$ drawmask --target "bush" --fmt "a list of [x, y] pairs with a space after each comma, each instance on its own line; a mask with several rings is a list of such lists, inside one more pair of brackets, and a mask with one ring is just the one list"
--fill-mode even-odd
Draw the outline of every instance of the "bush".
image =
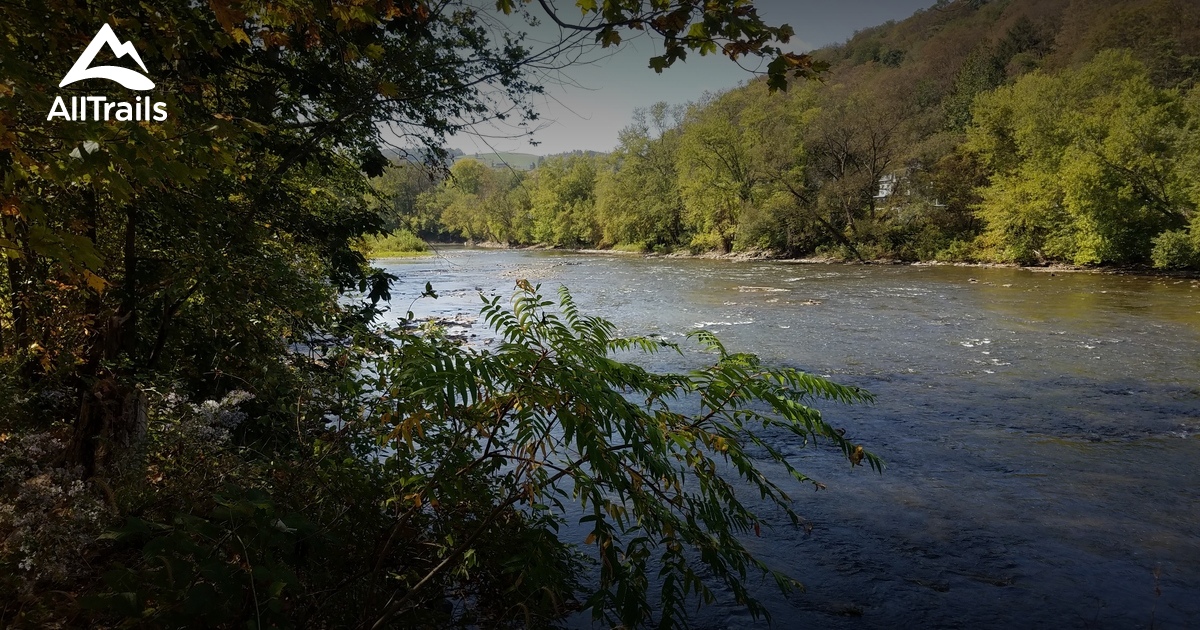
[[91, 575], [89, 563], [94, 557], [99, 534], [112, 522], [114, 514], [96, 485], [85, 483], [80, 467], [65, 466], [57, 461], [66, 444], [62, 436], [52, 432], [14, 434], [0, 432], [0, 601], [32, 603], [22, 616], [35, 619], [47, 609], [64, 606], [60, 591]]
[[429, 249], [428, 245], [420, 238], [408, 230], [403, 228], [384, 236], [369, 236], [363, 239], [361, 249], [368, 258], [377, 258], [400, 257], [426, 253]]
[[713, 231], [709, 231], [696, 234], [689, 243], [688, 248], [691, 253], [697, 254], [716, 251], [725, 252], [725, 242], [720, 235]]
[[954, 240], [945, 248], [939, 251], [936, 256], [936, 260], [943, 262], [957, 262], [972, 263], [980, 261], [979, 249], [973, 241]]
[[[576, 545], [552, 535], [568, 517], [590, 527], [584, 544], [599, 558], [599, 578], [583, 604], [608, 626], [636, 627], [650, 622], [657, 608], [662, 628], [684, 625], [693, 599], [712, 601], [711, 584], [721, 584], [757, 616], [767, 613], [744, 585], [749, 573], [769, 576], [786, 591], [799, 584], [752, 556], [742, 541], [747, 534], [761, 535], [765, 520], [737, 498], [744, 487], [798, 524], [788, 491], [774, 480], [812, 481], [794, 468], [778, 445], [781, 435], [791, 434], [809, 444], [819, 437], [853, 465], [865, 462], [878, 471], [882, 464], [804, 403], [821, 398], [847, 403], [870, 400], [870, 394], [792, 369], [764, 367], [754, 355], [728, 352], [710, 333], [699, 331], [690, 336], [715, 357], [707, 367], [681, 374], [659, 374], [609, 357], [611, 353], [679, 352], [679, 347], [657, 338], [617, 337], [612, 322], [580, 314], [568, 292], [562, 288], [556, 305], [522, 279], [511, 309], [497, 298], [487, 299], [481, 315], [501, 338], [495, 349], [473, 351], [434, 338], [399, 335], [396, 347], [370, 370], [370, 381], [387, 389], [367, 427], [378, 427], [398, 480], [409, 480], [387, 503], [407, 518], [425, 514], [432, 531], [446, 534], [419, 537], [447, 541], [436, 552], [447, 561], [429, 571], [396, 576], [402, 597], [383, 610], [383, 617], [408, 616], [424, 597], [445, 595], [422, 587], [467, 571], [480, 556], [499, 555], [510, 572], [496, 576], [509, 583], [555, 584]], [[505, 515], [521, 519], [522, 537], [541, 539], [539, 545], [511, 545], [486, 533]], [[659, 575], [660, 592], [650, 594], [650, 574]], [[778, 474], [765, 474], [767, 465], [778, 468]], [[560, 567], [549, 574], [542, 567]]]
[[1161, 269], [1184, 269], [1200, 267], [1200, 240], [1193, 234], [1185, 230], [1165, 231], [1154, 239], [1151, 257], [1155, 267]]
[[620, 243], [612, 246], [611, 249], [615, 251], [637, 253], [650, 253], [653, 249], [650, 243], [646, 241], [634, 243]]

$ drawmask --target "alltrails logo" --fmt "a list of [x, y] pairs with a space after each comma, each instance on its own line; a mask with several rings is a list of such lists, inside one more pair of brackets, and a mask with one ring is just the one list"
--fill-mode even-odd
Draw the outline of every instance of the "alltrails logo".
[[[129, 55], [145, 73], [146, 67], [131, 41], [121, 42], [109, 25], [105, 23], [60, 83], [59, 88], [76, 82], [91, 79], [106, 79], [117, 83], [130, 90], [143, 91], [152, 89], [155, 84], [147, 76], [131, 69], [110, 65], [90, 66], [103, 47], [107, 46], [118, 59]], [[74, 96], [67, 100], [58, 95], [53, 104], [47, 120], [54, 120], [57, 116], [70, 121], [165, 121], [168, 116], [165, 102], [153, 102], [150, 97], [138, 97], [134, 102], [110, 101], [104, 96]]]

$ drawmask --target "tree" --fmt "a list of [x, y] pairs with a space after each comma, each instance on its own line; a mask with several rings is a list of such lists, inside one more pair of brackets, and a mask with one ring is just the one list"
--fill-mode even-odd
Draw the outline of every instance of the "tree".
[[947, 124], [950, 128], [961, 131], [965, 128], [971, 117], [971, 105], [978, 94], [990, 91], [1001, 85], [1004, 79], [1004, 65], [1000, 55], [987, 45], [981, 43], [965, 59], [955, 79], [952, 92], [946, 100], [944, 105]]
[[635, 109], [633, 123], [621, 131], [617, 148], [608, 158], [598, 180], [596, 214], [602, 226], [603, 240], [606, 244], [637, 245], [644, 248], [678, 245], [683, 237], [682, 214], [683, 210], [679, 192], [676, 159], [680, 135], [678, 129], [681, 108], [658, 102], [649, 108]]
[[428, 170], [415, 163], [404, 161], [388, 166], [380, 176], [371, 179], [372, 196], [382, 204], [376, 210], [384, 221], [384, 229], [392, 230], [406, 228], [418, 234], [433, 227], [431, 217], [420, 217], [417, 201], [420, 194], [432, 188], [435, 182]]
[[[4, 61], [14, 79], [4, 156], [4, 190], [17, 214], [6, 217], [6, 235], [19, 256], [9, 268], [18, 288], [33, 286], [49, 275], [83, 287], [84, 298], [69, 306], [82, 330], [57, 337], [82, 338], [80, 346], [66, 349], [64, 361], [80, 360], [64, 377], [76, 384], [82, 410], [76, 422], [75, 458], [89, 469], [104, 468], [95, 451], [99, 444], [125, 442], [143, 415], [136, 374], [154, 370], [180, 340], [179, 332], [215, 304], [222, 316], [268, 322], [276, 310], [303, 315], [280, 325], [299, 335], [327, 323], [328, 301], [338, 290], [370, 282], [375, 299], [386, 293], [385, 277], [370, 272], [349, 245], [356, 236], [379, 228], [378, 218], [363, 206], [360, 167], [375, 172], [382, 163], [375, 122], [384, 119], [406, 125], [413, 137], [428, 144], [460, 126], [456, 115], [478, 100], [478, 85], [492, 83], [521, 93], [533, 87], [519, 76], [524, 50], [493, 48], [473, 24], [411, 4], [399, 8], [387, 3], [325, 14], [304, 6], [214, 5], [214, 9], [183, 6], [157, 11], [122, 5], [83, 8], [56, 3], [6, 6], [5, 34], [10, 41], [37, 41], [33, 46], [8, 49]], [[110, 21], [149, 55], [165, 60], [156, 79], [171, 114], [159, 125], [47, 122], [50, 100], [45, 83], [60, 75], [93, 30], [98, 18]], [[231, 346], [248, 353], [194, 363], [206, 371], [244, 376], [259, 356], [279, 356], [281, 335], [265, 326], [217, 327], [275, 340], [271, 351], [246, 339]], [[258, 313], [234, 296], [246, 290], [237, 266], [252, 259], [276, 263], [255, 278], [283, 291], [307, 282], [311, 290], [291, 291]], [[55, 347], [27, 310], [14, 318], [25, 324], [17, 336], [21, 346]], [[227, 345], [222, 333], [198, 344], [213, 350]], [[35, 304], [41, 296], [23, 292], [14, 305]], [[193, 257], [208, 246], [222, 253]], [[330, 58], [360, 63], [328, 64]], [[55, 358], [42, 356], [43, 369]]]
[[530, 232], [532, 228], [529, 197], [524, 173], [489, 167], [471, 157], [456, 162], [449, 171], [449, 176], [439, 189], [423, 195], [418, 202], [425, 214], [436, 216], [438, 229], [457, 235], [469, 241], [509, 243], [531, 243]]
[[[159, 226], [191, 226], [190, 234], [242, 249], [250, 259], [284, 241], [311, 248], [318, 269], [279, 263], [275, 285], [326, 278], [332, 291], [369, 284], [373, 300], [386, 294], [386, 277], [371, 272], [349, 244], [359, 235], [381, 229], [377, 216], [360, 206], [323, 207], [324, 215], [296, 212], [307, 204], [305, 179], [355, 166], [377, 176], [386, 162], [380, 150], [385, 131], [415, 152], [440, 157], [442, 138], [490, 116], [505, 116], [494, 98], [510, 99], [521, 116], [533, 116], [523, 96], [539, 90], [523, 73], [529, 65], [555, 64], [564, 52], [594, 34], [601, 46], [615, 45], [625, 29], [650, 29], [664, 38], [664, 54], [652, 61], [659, 71], [692, 51], [772, 57], [769, 75], [784, 87], [787, 75], [812, 73], [810, 58], [780, 51], [792, 31], [764, 24], [751, 7], [732, 2], [579, 3], [586, 21], [567, 26], [548, 4], [548, 17], [577, 33], [541, 51], [523, 45], [519, 36], [491, 29], [480, 8], [516, 9], [510, 0], [478, 8], [467, 2], [433, 3], [415, 0], [319, 5], [228, 1], [155, 9], [112, 2], [82, 6], [65, 2], [5, 4], [1, 36], [24, 45], [5, 47], [4, 117], [0, 153], [6, 211], [3, 234], [13, 328], [9, 348], [33, 349], [25, 371], [53, 372], [75, 383], [83, 411], [78, 420], [77, 459], [95, 467], [93, 448], [108, 434], [135, 433], [143, 405], [135, 391], [138, 371], [153, 370], [194, 304], [213, 302], [210, 292], [240, 290], [223, 282], [237, 273], [209, 273], [156, 238]], [[156, 125], [48, 122], [56, 82], [100, 23], [108, 21], [155, 60], [156, 85], [171, 115]], [[37, 288], [50, 278], [76, 288], [78, 296], [63, 313]], [[326, 322], [304, 317], [287, 328], [294, 333]], [[72, 330], [47, 330], [51, 322], [71, 322]], [[214, 373], [237, 373], [246, 366], [227, 364]], [[201, 237], [196, 221], [216, 231]], [[250, 221], [259, 229], [230, 231]], [[75, 84], [61, 93], [78, 94], [83, 88]]]
[[559, 246], [575, 247], [597, 243], [600, 239], [599, 226], [595, 219], [595, 191], [597, 174], [595, 158], [583, 155], [572, 155], [568, 157], [553, 157], [546, 160], [530, 179], [530, 214], [532, 219], [531, 236], [536, 242]]
[[760, 177], [756, 164], [750, 160], [748, 139], [743, 137], [741, 115], [745, 105], [745, 93], [732, 91], [721, 95], [712, 96], [691, 107], [681, 129], [680, 149], [678, 155], [679, 186], [685, 209], [685, 219], [693, 234], [692, 246], [702, 249], [718, 249], [725, 252], [731, 251], [736, 236], [739, 217], [744, 207], [752, 203], [754, 189]]
[[812, 251], [811, 234], [826, 229], [812, 216], [807, 194], [806, 180], [809, 175], [811, 154], [806, 138], [816, 114], [814, 85], [807, 85], [791, 91], [786, 95], [771, 95], [761, 82], [745, 86], [745, 104], [739, 116], [739, 132], [741, 143], [746, 149], [746, 162], [753, 166], [753, 181], [749, 191], [749, 203], [743, 205], [738, 219], [737, 245], [746, 249], [773, 250], [788, 253]]
[[[1154, 237], [1151, 259], [1155, 267], [1168, 269], [1189, 268], [1200, 268], [1200, 211], [1200, 183], [1194, 177], [1184, 182], [1189, 203], [1183, 207], [1188, 221], [1187, 229], [1169, 230]], [[1180, 139], [1182, 151], [1180, 167], [1182, 173], [1195, 173], [1200, 167], [1200, 87], [1194, 87], [1184, 98], [1182, 103], [1188, 122]]]
[[1144, 67], [1127, 53], [1112, 51], [1103, 53], [1082, 69], [1055, 77], [1033, 74], [976, 102], [968, 146], [979, 153], [996, 174], [984, 190], [980, 213], [987, 225], [985, 236], [1003, 259], [1026, 262], [1049, 259], [1088, 264], [1148, 261], [1153, 237], [1164, 230], [1182, 227], [1192, 211], [1187, 195], [1188, 176], [1184, 167], [1192, 129], [1177, 92], [1154, 89]]
[[1134, 57], [1144, 65], [1151, 81], [1158, 87], [1186, 89], [1194, 84], [1196, 74], [1200, 69], [1200, 44], [1195, 37], [1195, 30], [1200, 27], [1200, 10], [1192, 3], [1175, 0], [1152, 0], [1127, 6], [1120, 5], [1093, 31], [1090, 43], [1099, 51], [1108, 48], [1129, 50]]
[[425, 166], [409, 161], [402, 161], [387, 167], [380, 176], [371, 179], [371, 189], [372, 197], [376, 204], [375, 210], [384, 221], [383, 229], [391, 231], [405, 229], [422, 238], [436, 239], [442, 235], [438, 217], [428, 213], [420, 201], [423, 194], [433, 189], [437, 182], [433, 174]]

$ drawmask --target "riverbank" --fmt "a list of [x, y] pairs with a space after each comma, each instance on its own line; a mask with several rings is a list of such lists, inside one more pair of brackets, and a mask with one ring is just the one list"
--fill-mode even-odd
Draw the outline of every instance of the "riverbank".
[[764, 250], [757, 250], [730, 252], [709, 251], [697, 253], [681, 250], [668, 253], [639, 252], [616, 249], [554, 247], [542, 244], [534, 245], [514, 245], [492, 242], [475, 243], [431, 244], [435, 248], [440, 245], [452, 245], [483, 249], [546, 251], [558, 251], [574, 253], [621, 256], [639, 256], [644, 258], [693, 259], [722, 260], [733, 262], [769, 261], [789, 264], [808, 265], [852, 265], [950, 267], [1016, 269], [1046, 273], [1087, 273], [1192, 279], [1200, 279], [1200, 270], [1164, 270], [1145, 265], [1103, 266], [1082, 266], [1056, 262], [1039, 265], [1023, 265], [1015, 263], [988, 262], [908, 261], [897, 259], [874, 259], [862, 260], [825, 256], [816, 256], [792, 258]]
[[400, 250], [396, 251], [371, 251], [368, 258], [375, 259], [405, 258], [416, 257], [422, 257], [434, 255], [432, 251], [405, 251]]

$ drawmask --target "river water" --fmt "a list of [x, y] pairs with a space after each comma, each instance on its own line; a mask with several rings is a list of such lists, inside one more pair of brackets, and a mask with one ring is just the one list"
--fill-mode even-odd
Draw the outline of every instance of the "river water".
[[[446, 248], [436, 257], [378, 261], [399, 278], [391, 305], [419, 316], [478, 314], [479, 293], [509, 295], [517, 277], [543, 284], [549, 295], [565, 284], [585, 312], [607, 317], [624, 333], [677, 336], [701, 326], [717, 333], [731, 350], [757, 353], [767, 362], [792, 366], [871, 390], [878, 398], [872, 406], [822, 406], [827, 418], [887, 461], [883, 476], [850, 465], [827, 450], [786, 446], [798, 468], [827, 485], [825, 492], [796, 487], [796, 506], [813, 527], [809, 532], [780, 522], [750, 544], [765, 560], [807, 584], [806, 592], [782, 596], [766, 583], [755, 591], [772, 611], [777, 628], [821, 628], [1200, 627], [1200, 283], [1188, 280], [987, 268], [836, 265], [717, 261], [535, 251], [498, 251]], [[764, 627], [728, 601], [697, 611], [693, 621], [698, 628]], [[688, 368], [689, 357], [662, 355], [662, 368]], [[441, 298], [413, 302], [428, 280]]]

